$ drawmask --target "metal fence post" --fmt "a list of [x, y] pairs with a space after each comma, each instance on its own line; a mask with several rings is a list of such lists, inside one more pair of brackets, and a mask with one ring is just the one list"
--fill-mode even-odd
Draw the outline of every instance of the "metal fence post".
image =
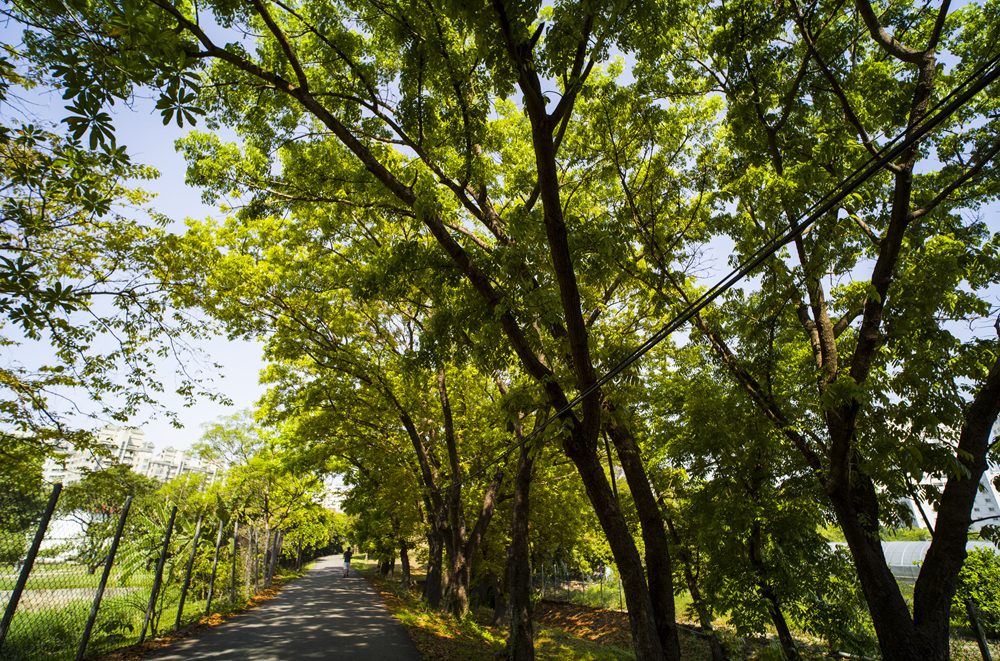
[[3, 643], [10, 627], [20, 599], [26, 584], [58, 500], [62, 487], [62, 483], [56, 483], [54, 487], [47, 505], [39, 524], [34, 538], [23, 565], [16, 584], [6, 607], [3, 618], [0, 622], [0, 649], [2, 649]]
[[254, 593], [254, 580], [253, 573], [255, 570], [255, 543], [256, 528], [252, 526], [248, 536], [248, 545], [245, 553], [246, 579], [246, 593], [249, 595]]
[[216, 578], [219, 553], [222, 542], [224, 525], [222, 520], [220, 519], [213, 559], [211, 575], [206, 605], [205, 616], [210, 615], [212, 598], [213, 598], [214, 585]]
[[230, 591], [230, 600], [234, 605], [236, 598], [236, 586], [237, 564], [238, 547], [237, 543], [238, 535], [238, 518], [234, 522], [233, 542], [232, 561], [232, 567]]
[[263, 553], [262, 580], [263, 588], [266, 589], [270, 587], [270, 577], [269, 570], [271, 565], [271, 561], [273, 557], [273, 551], [274, 541], [276, 540], [277, 530], [275, 530], [273, 540], [269, 530], [265, 539], [265, 547]]
[[175, 630], [179, 629], [187, 591], [189, 587], [192, 570], [196, 554], [198, 542], [202, 525], [202, 516], [198, 517], [195, 534], [192, 543], [192, 550], [186, 567], [185, 578], [180, 597], [180, 600], [175, 625]]
[[95, 622], [117, 551], [132, 501], [132, 496], [128, 496], [125, 501], [104, 569], [86, 626], [76, 656], [76, 661], [82, 661]]
[[260, 550], [261, 554], [261, 559], [259, 567], [261, 578], [262, 589], [269, 588], [268, 579], [268, 568], [270, 564], [271, 552], [273, 544], [272, 532], [269, 523], [265, 529], [263, 544]]
[[275, 548], [275, 554], [272, 566], [271, 576], [272, 580], [283, 548], [285, 540], [284, 532], [279, 530], [276, 541]]
[[139, 640], [140, 643], [144, 641], [151, 618], [155, 608], [155, 604], [162, 582], [162, 576], [164, 569], [170, 541], [178, 508], [175, 505], [172, 510], [167, 528], [165, 533], [160, 556], [158, 562], [153, 586], [151, 592], [149, 603], [146, 610]]

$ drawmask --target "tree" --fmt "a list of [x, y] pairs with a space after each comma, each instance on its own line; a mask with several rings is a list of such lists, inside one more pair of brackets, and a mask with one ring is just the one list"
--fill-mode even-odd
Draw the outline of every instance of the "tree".
[[875, 641], [867, 635], [870, 626], [853, 570], [844, 556], [833, 551], [819, 529], [832, 517], [819, 486], [798, 454], [781, 443], [780, 435], [736, 384], [727, 383], [724, 368], [712, 364], [708, 346], [694, 346], [674, 354], [677, 363], [669, 373], [661, 374], [650, 396], [657, 413], [654, 436], [659, 439], [664, 462], [684, 466], [684, 475], [675, 477], [668, 489], [670, 516], [684, 560], [697, 563], [692, 569], [694, 605], [710, 625], [712, 612], [725, 612], [740, 635], [761, 634], [770, 626], [777, 632], [786, 659], [799, 658], [792, 632], [793, 628], [826, 638], [833, 649], [872, 654]]
[[[352, 355], [347, 346], [326, 354], [321, 363], [294, 370], [284, 367], [285, 382], [270, 395], [276, 414], [297, 424], [300, 447], [313, 456], [337, 460], [349, 489], [344, 505], [386, 549], [391, 539], [405, 553], [407, 531], [422, 518], [431, 554], [424, 597], [434, 608], [441, 604], [461, 617], [468, 612], [473, 560], [494, 514], [507, 463], [489, 461], [512, 441], [503, 433], [492, 394], [474, 370], [450, 368], [431, 370], [412, 365], [396, 373], [389, 371], [397, 355], [371, 345]], [[357, 327], [349, 344], [361, 341], [365, 327]], [[372, 520], [386, 526], [377, 535]]]
[[[42, 63], [57, 65], [75, 102], [70, 120], [78, 130], [108, 140], [100, 109], [107, 99], [126, 99], [136, 84], [158, 89], [165, 118], [188, 119], [196, 107], [234, 125], [247, 142], [240, 149], [206, 141], [190, 146], [194, 179], [214, 194], [236, 192], [247, 220], [316, 229], [327, 261], [357, 260], [359, 270], [446, 263], [464, 282], [453, 304], [435, 307], [436, 342], [455, 345], [472, 334], [477, 355], [517, 365], [560, 419], [559, 438], [582, 478], [623, 574], [638, 658], [677, 657], [667, 537], [624, 390], [597, 387], [597, 375], [642, 342], [665, 312], [694, 295], [683, 267], [689, 237], [727, 236], [741, 257], [796, 221], [826, 183], [839, 180], [877, 148], [877, 136], [917, 130], [942, 80], [967, 74], [989, 58], [991, 9], [971, 5], [949, 16], [947, 2], [935, 13], [908, 4], [881, 17], [870, 4], [757, 5], [692, 3], [687, 14], [653, 3], [605, 6], [566, 1], [550, 6], [386, 3], [207, 5], [205, 10], [160, 1], [99, 3], [74, 12], [23, 2], [15, 7], [58, 37], [35, 36], [30, 43]], [[963, 222], [958, 211], [995, 197], [995, 181], [985, 175], [996, 151], [992, 99], [965, 106], [933, 144], [943, 167], [923, 173], [917, 166], [930, 142], [913, 148], [841, 206], [851, 223], [840, 228], [835, 217], [790, 241], [791, 256], [773, 263], [752, 301], [730, 296], [726, 315], [696, 316], [695, 327], [820, 480], [848, 539], [886, 656], [935, 658], [947, 654], [947, 609], [961, 557], [968, 513], [985, 460], [1000, 376], [993, 340], [960, 342], [945, 323], [988, 314], [976, 290], [995, 280], [995, 244], [982, 224]], [[958, 466], [942, 497], [941, 523], [910, 618], [877, 544], [880, 492], [907, 477]], [[598, 439], [604, 431], [614, 444], [641, 524], [646, 571], [601, 461]], [[790, 379], [763, 381], [753, 351], [778, 342], [803, 359]], [[614, 50], [635, 56], [636, 83], [621, 83], [608, 57]], [[943, 427], [961, 430], [955, 448], [921, 439], [922, 432]], [[937, 51], [943, 47], [959, 55], [954, 73], [937, 73]], [[227, 27], [260, 36], [256, 53], [228, 37]], [[719, 103], [725, 125], [714, 150], [705, 150]], [[812, 383], [808, 392], [774, 390], [779, 384]], [[873, 264], [870, 278], [859, 279], [862, 256]], [[887, 430], [868, 423], [885, 413], [893, 422]], [[195, 70], [203, 73], [200, 99], [193, 94]], [[890, 37], [880, 20], [903, 25]], [[860, 100], [874, 98], [873, 111], [861, 112]]]
[[[1000, 364], [993, 334], [960, 330], [995, 314], [983, 292], [996, 284], [998, 239], [974, 210], [997, 197], [997, 179], [990, 176], [997, 151], [996, 95], [985, 93], [966, 103], [939, 131], [912, 146], [805, 233], [794, 235], [761, 275], [759, 296], [732, 290], [718, 308], [692, 321], [730, 373], [800, 456], [824, 490], [848, 541], [885, 659], [948, 658], [948, 609], [964, 554], [970, 511], [991, 447], [988, 434], [1000, 408]], [[886, 12], [865, 0], [846, 6], [839, 3], [701, 6], [685, 48], [648, 66], [672, 74], [658, 79], [665, 89], [707, 90], [725, 97], [727, 130], [718, 145], [720, 195], [730, 204], [716, 214], [714, 233], [734, 241], [734, 262], [749, 258], [768, 240], [785, 232], [833, 186], [887, 144], [882, 136], [911, 135], [929, 118], [934, 103], [992, 57], [987, 35], [995, 28], [993, 3], [966, 5], [952, 13], [948, 2], [934, 8], [907, 2]], [[880, 525], [895, 527], [893, 502], [926, 474], [946, 476], [933, 543], [915, 588], [912, 615], [887, 567], [880, 543]], [[663, 282], [685, 297], [695, 296], [677, 279]], [[938, 55], [954, 52], [957, 63], [944, 69]], [[775, 366], [769, 360], [775, 354], [799, 357]]]
[[284, 556], [295, 556], [296, 569], [301, 569], [303, 560], [318, 557], [322, 552], [331, 550], [336, 542], [346, 533], [346, 517], [324, 507], [318, 503], [310, 503], [307, 507], [293, 511], [287, 521], [284, 535], [283, 552]]
[[[92, 433], [82, 430], [77, 413], [123, 421], [145, 406], [154, 406], [163, 386], [155, 374], [156, 363], [171, 354], [177, 358], [182, 375], [178, 391], [190, 401], [198, 389], [192, 376], [183, 371], [191, 350], [184, 339], [204, 333], [204, 327], [170, 306], [146, 261], [163, 234], [164, 219], [136, 222], [150, 196], [132, 185], [156, 176], [155, 170], [132, 163], [124, 149], [88, 149], [80, 141], [22, 116], [15, 98], [42, 83], [36, 71], [21, 74], [25, 54], [6, 44], [0, 62], [0, 188], [4, 193], [0, 226], [0, 317], [5, 332], [0, 345], [15, 356], [0, 372], [0, 419], [4, 441], [0, 459], [5, 469], [22, 454], [53, 453], [62, 442], [83, 449], [95, 446]], [[49, 355], [36, 365], [24, 358], [37, 346]]]
[[314, 511], [321, 501], [323, 490], [321, 467], [307, 468], [280, 434], [263, 428], [256, 424], [249, 411], [243, 411], [208, 426], [197, 448], [203, 458], [212, 462], [225, 461], [228, 465], [225, 475], [225, 489], [230, 499], [232, 510], [240, 510], [236, 516], [264, 524], [269, 558], [278, 545], [274, 540], [280, 531], [288, 529], [288, 523], [296, 512], [303, 518], [309, 518], [305, 511]]
[[27, 548], [28, 536], [45, 509], [46, 497], [42, 480], [42, 455], [29, 446], [5, 443], [5, 458], [0, 464], [0, 476], [5, 487], [0, 494], [0, 563], [13, 564], [21, 561]]
[[[264, 378], [273, 384], [267, 406], [272, 422], [293, 425], [300, 453], [322, 463], [335, 456], [354, 491], [371, 490], [376, 494], [357, 494], [359, 516], [376, 503], [386, 506], [370, 513], [375, 519], [405, 530], [419, 502], [432, 551], [425, 597], [435, 608], [442, 601], [459, 614], [466, 614], [475, 552], [492, 518], [507, 462], [487, 463], [514, 439], [501, 431], [505, 426], [494, 379], [472, 365], [468, 355], [480, 351], [473, 339], [440, 331], [441, 319], [428, 313], [432, 309], [442, 316], [461, 313], [462, 293], [454, 267], [414, 239], [412, 230], [387, 225], [378, 232], [384, 243], [398, 231], [399, 245], [359, 240], [348, 263], [328, 259], [329, 241], [312, 230], [329, 221], [304, 204], [292, 210], [293, 222], [257, 218], [256, 211], [246, 210], [224, 224], [194, 223], [190, 235], [169, 245], [171, 277], [187, 297], [227, 325], [233, 332], [266, 337], [265, 351], [274, 364]], [[230, 152], [213, 163], [199, 160], [194, 171], [230, 166]], [[186, 143], [196, 152], [216, 142], [198, 134]], [[391, 492], [409, 486], [417, 497], [402, 497]], [[475, 508], [467, 507], [466, 493], [476, 493]], [[398, 263], [400, 268], [381, 268], [382, 259]], [[294, 244], [298, 250], [275, 250], [273, 246]], [[493, 357], [490, 369], [503, 369]], [[411, 459], [400, 461], [399, 454], [411, 454]], [[486, 463], [483, 476], [475, 467]]]
[[160, 485], [157, 481], [133, 472], [129, 466], [122, 464], [114, 464], [108, 469], [88, 472], [79, 482], [66, 486], [60, 498], [59, 508], [63, 515], [77, 521], [84, 535], [76, 542], [75, 553], [76, 559], [86, 564], [89, 573], [94, 573], [99, 566], [105, 562], [118, 519], [127, 498], [132, 496], [135, 510], [139, 509], [155, 501], [155, 495]]
[[[217, 25], [245, 27], [262, 38], [257, 56], [207, 33], [196, 14], [164, 0], [153, 4], [99, 5], [72, 17], [27, 3], [19, 6], [60, 39], [34, 38], [31, 43], [44, 62], [60, 62], [68, 84], [77, 101], [71, 120], [79, 127], [107, 128], [98, 115], [104, 99], [126, 97], [135, 83], [162, 87], [164, 115], [181, 117], [195, 105], [188, 73], [209, 62], [199, 106], [233, 121], [248, 139], [246, 163], [214, 181], [215, 190], [230, 190], [250, 178], [267, 179], [275, 147], [289, 157], [286, 174], [250, 203], [260, 210], [291, 200], [321, 201], [351, 211], [350, 226], [360, 234], [371, 217], [398, 219], [420, 231], [466, 280], [466, 320], [490, 326], [488, 350], [510, 352], [562, 419], [562, 446], [575, 463], [612, 546], [625, 584], [637, 653], [642, 658], [678, 657], [667, 537], [635, 443], [625, 424], [610, 427], [642, 521], [647, 574], [597, 457], [597, 439], [609, 406], [596, 386], [599, 364], [611, 365], [642, 327], [615, 314], [626, 309], [644, 319], [654, 308], [627, 299], [633, 288], [619, 278], [619, 264], [639, 261], [634, 220], [627, 205], [607, 194], [617, 182], [588, 177], [589, 155], [567, 152], [568, 139], [587, 123], [574, 116], [577, 100], [602, 91], [616, 117], [647, 109], [657, 122], [658, 100], [624, 91], [615, 102], [613, 76], [603, 77], [599, 67], [613, 48], [633, 53], [671, 31], [671, 14], [655, 2], [603, 7], [567, 2], [545, 8], [497, 3], [482, 6], [340, 5], [295, 8], [261, 3], [243, 7], [211, 6]], [[679, 162], [696, 148], [697, 130], [663, 134], [670, 144], [656, 147], [661, 172], [669, 169], [669, 153]], [[698, 214], [699, 204], [682, 202], [683, 185], [671, 188], [652, 186], [670, 193], [670, 206]], [[323, 195], [302, 182], [326, 178]], [[567, 407], [574, 392], [584, 395], [576, 412]], [[112, 70], [103, 65], [110, 52], [121, 65]], [[388, 104], [389, 90], [398, 91], [399, 103]], [[563, 185], [577, 179], [597, 188]], [[545, 89], [558, 89], [558, 103]]]
[[971, 628], [968, 617], [968, 612], [965, 601], [970, 599], [977, 610], [980, 623], [986, 633], [995, 638], [1000, 632], [1000, 600], [997, 593], [1000, 588], [1000, 563], [992, 549], [976, 548], [968, 555], [959, 575], [958, 585], [952, 606], [952, 617], [959, 625]]

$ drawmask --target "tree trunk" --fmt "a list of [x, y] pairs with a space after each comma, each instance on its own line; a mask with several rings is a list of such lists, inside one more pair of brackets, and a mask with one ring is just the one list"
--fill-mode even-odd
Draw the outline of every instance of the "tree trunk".
[[501, 575], [494, 573], [491, 576], [492, 584], [491, 588], [493, 596], [493, 611], [492, 626], [499, 628], [504, 627], [509, 625], [508, 618], [509, 612], [508, 597], [505, 588], [504, 582]]
[[794, 638], [791, 633], [779, 604], [769, 584], [765, 583], [761, 585], [762, 590], [762, 594], [766, 602], [773, 623], [776, 629], [782, 649], [786, 659], [790, 661], [795, 661], [800, 658], [798, 654]]
[[469, 612], [469, 592], [471, 576], [471, 560], [468, 556], [464, 545], [454, 551], [450, 561], [450, 568], [448, 586], [446, 597], [446, 610], [458, 618], [464, 617]]
[[402, 587], [409, 588], [411, 583], [411, 572], [409, 556], [408, 552], [409, 550], [407, 542], [405, 538], [401, 536], [398, 538], [399, 542], [399, 549], [401, 568], [401, 579], [400, 583]]
[[439, 608], [447, 588], [447, 584], [443, 572], [443, 555], [445, 546], [451, 543], [451, 536], [448, 525], [447, 505], [437, 484], [437, 472], [432, 465], [424, 444], [409, 414], [388, 388], [384, 393], [394, 404], [413, 447], [420, 466], [420, 476], [426, 491], [424, 500], [429, 556], [426, 580], [423, 595], [424, 601], [433, 608]]
[[479, 514], [470, 534], [465, 538], [454, 535], [451, 556], [450, 571], [446, 593], [448, 597], [448, 609], [458, 617], [462, 617], [467, 614], [469, 607], [469, 597], [472, 563], [478, 551], [484, 535], [494, 513], [497, 496], [501, 486], [505, 471], [501, 468], [496, 471], [483, 496], [483, 503]]
[[282, 536], [281, 530], [276, 528], [274, 532], [274, 538], [273, 543], [270, 549], [270, 561], [267, 566], [266, 583], [266, 587], [270, 588], [273, 582], [273, 578], [276, 568], [277, 562], [281, 552]]
[[673, 660], [680, 658], [678, 653], [665, 657], [642, 564], [630, 532], [605, 475], [603, 466], [596, 452], [596, 443], [586, 444], [579, 429], [575, 428], [565, 444], [566, 453], [576, 466], [612, 551], [623, 583], [631, 630], [637, 661], [658, 660], [665, 658]]
[[605, 430], [603, 437], [608, 465], [609, 477], [615, 499], [620, 503], [620, 499], [617, 486], [617, 478], [613, 461], [613, 456], [608, 439], [607, 433]]
[[619, 456], [619, 461], [627, 480], [640, 521], [644, 545], [648, 586], [658, 633], [662, 647], [667, 656], [675, 659], [680, 657], [680, 643], [676, 622], [672, 570], [669, 545], [662, 516], [639, 453], [638, 447], [630, 431], [612, 419], [605, 425]]
[[507, 552], [510, 600], [508, 610], [510, 623], [507, 645], [507, 657], [513, 661], [534, 661], [533, 641], [534, 633], [530, 594], [529, 509], [531, 480], [534, 460], [530, 455], [528, 444], [521, 442], [517, 471], [515, 477], [513, 511], [511, 530], [511, 542]]
[[462, 495], [462, 470], [458, 452], [458, 440], [454, 424], [447, 384], [447, 376], [445, 370], [441, 369], [438, 374], [438, 394], [441, 405], [444, 424], [444, 437], [451, 472], [450, 479], [451, 483], [447, 493], [448, 526], [450, 535], [445, 537], [449, 560], [449, 574], [446, 595], [446, 608], [457, 617], [463, 617], [469, 610], [469, 592], [471, 573], [471, 555], [466, 547], [466, 525]]
[[[947, 639], [951, 603], [955, 593], [958, 574], [964, 561], [967, 532], [980, 481], [987, 467], [986, 457], [989, 449], [991, 431], [1000, 414], [1000, 357], [997, 357], [983, 386], [965, 411], [965, 419], [959, 438], [959, 459], [970, 473], [966, 478], [953, 477], [949, 479], [942, 494], [934, 537], [926, 556], [914, 590], [914, 623], [928, 636], [936, 640]], [[996, 327], [1000, 335], [1000, 317]]]
[[[759, 514], [755, 511], [748, 544], [748, 553], [751, 565], [756, 573], [758, 586], [778, 636], [785, 658], [789, 661], [797, 661], [799, 657], [795, 642], [782, 611], [780, 600], [774, 590], [769, 575], [769, 570], [763, 556], [764, 548], [762, 528], [760, 523]], [[756, 459], [751, 474], [749, 485], [748, 498], [755, 508], [758, 506], [760, 495], [768, 475], [766, 468], [768, 461], [765, 450], [760, 446], [756, 446], [754, 453]]]
[[[877, 529], [877, 506], [866, 505], [860, 513], [857, 508], [861, 499], [858, 493], [854, 494], [854, 500], [838, 491], [831, 495], [831, 500], [840, 525], [852, 555], [862, 589], [869, 607], [883, 657], [887, 661], [915, 659], [947, 659], [948, 644], [945, 639], [944, 656], [940, 655], [940, 647], [935, 653], [933, 644], [929, 647], [918, 644], [918, 633], [910, 617], [909, 611], [886, 561]], [[867, 496], [864, 500], [871, 502], [875, 499], [874, 487], [869, 479], [859, 472], [853, 478], [860, 483], [857, 491], [865, 491]], [[873, 522], [876, 526], [867, 525], [862, 522]]]
[[761, 533], [759, 524], [755, 523], [751, 535], [749, 547], [749, 552], [751, 563], [757, 574], [757, 582], [779, 639], [785, 658], [791, 661], [797, 661], [799, 657], [795, 642], [782, 611], [780, 602], [776, 595], [768, 578], [768, 571], [761, 554]]
[[683, 568], [686, 584], [702, 629], [707, 635], [713, 661], [728, 661], [725, 651], [714, 629], [713, 618], [709, 607], [700, 591], [700, 587], [694, 572], [694, 562], [689, 549], [682, 541], [675, 528], [671, 519], [666, 516], [665, 523], [672, 540], [679, 550], [679, 558]]
[[994, 361], [984, 384], [965, 411], [965, 421], [960, 434], [957, 458], [970, 474], [950, 477], [942, 494], [934, 537], [926, 556], [914, 589], [913, 618], [887, 566], [877, 532], [869, 522], [878, 520], [876, 494], [872, 481], [856, 469], [848, 488], [837, 482], [830, 485], [829, 492], [838, 520], [845, 534], [872, 617], [884, 659], [894, 661], [919, 658], [935, 661], [946, 661], [950, 655], [949, 624], [950, 604], [955, 592], [958, 573], [964, 560], [968, 528], [979, 482], [985, 469], [991, 429], [1000, 413], [1000, 357]]
[[[914, 620], [886, 564], [878, 534], [879, 512], [873, 480], [862, 472], [863, 459], [856, 454], [856, 429], [861, 403], [856, 400], [829, 410], [825, 417], [830, 436], [830, 467], [826, 487], [853, 557], [879, 640], [884, 660], [916, 659], [943, 660], [949, 659], [948, 607], [917, 608], [926, 601], [914, 591]], [[863, 384], [869, 377], [880, 347], [886, 342], [882, 331], [887, 295], [895, 278], [899, 257], [910, 222], [914, 169], [920, 156], [918, 146], [913, 146], [902, 154], [897, 164], [889, 223], [879, 246], [879, 254], [871, 274], [871, 287], [875, 294], [867, 298], [849, 373], [856, 383]], [[929, 601], [938, 604], [945, 595], [949, 604], [954, 592], [954, 582], [963, 557], [972, 500], [968, 500], [968, 507], [964, 513], [956, 507], [957, 522], [939, 514], [934, 543], [941, 551], [939, 566], [923, 564], [917, 584], [940, 586]], [[907, 132], [911, 135], [923, 121], [934, 92], [936, 69], [935, 46], [931, 45], [908, 63], [917, 65]], [[858, 0], [856, 6], [874, 38], [881, 28], [868, 0]], [[823, 366], [834, 380], [839, 372], [836, 349], [834, 345], [823, 350]], [[970, 449], [970, 459], [960, 455], [956, 458], [967, 465], [978, 463], [981, 458]], [[920, 580], [936, 568], [942, 574], [928, 581]], [[948, 2], [940, 7], [939, 26], [948, 10]], [[941, 536], [941, 528], [949, 529], [949, 524], [958, 526]], [[981, 455], [985, 464], [985, 444]], [[889, 53], [898, 59], [900, 53]]]
[[440, 606], [443, 596], [442, 574], [443, 566], [443, 542], [440, 532], [432, 527], [428, 530], [427, 536], [429, 552], [427, 573], [423, 596], [424, 601], [432, 608], [436, 609]]

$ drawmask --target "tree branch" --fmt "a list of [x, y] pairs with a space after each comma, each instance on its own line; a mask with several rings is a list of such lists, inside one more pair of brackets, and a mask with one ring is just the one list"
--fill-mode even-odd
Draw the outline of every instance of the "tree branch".
[[254, 7], [278, 42], [282, 50], [285, 54], [296, 75], [300, 87], [305, 91], [309, 89], [307, 77], [287, 37], [271, 16], [262, 0], [253, 0]]
[[910, 220], [919, 218], [928, 214], [938, 205], [949, 197], [952, 193], [965, 184], [982, 170], [982, 168], [992, 160], [1000, 150], [1000, 140], [984, 153], [980, 159], [972, 166], [966, 169], [959, 177], [946, 187], [926, 205], [919, 209], [910, 212]]
[[[887, 52], [891, 55], [902, 61], [913, 64], [919, 64], [924, 56], [924, 51], [918, 51], [907, 46], [898, 41], [883, 28], [869, 1], [870, 0], [855, 0], [855, 5], [873, 39]], [[947, 7], [949, 0], [945, 0], [943, 10]]]

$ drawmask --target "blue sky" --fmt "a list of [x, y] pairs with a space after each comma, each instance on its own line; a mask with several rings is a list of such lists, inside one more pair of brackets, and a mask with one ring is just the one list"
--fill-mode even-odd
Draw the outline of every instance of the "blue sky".
[[[165, 406], [179, 413], [179, 420], [186, 426], [179, 430], [172, 427], [167, 420], [134, 420], [146, 430], [146, 440], [152, 441], [159, 450], [169, 445], [178, 448], [186, 448], [201, 437], [201, 424], [212, 422], [221, 416], [233, 414], [239, 409], [252, 407], [265, 390], [258, 383], [258, 375], [263, 366], [261, 344], [220, 338], [196, 345], [206, 352], [210, 360], [223, 366], [214, 381], [216, 388], [232, 400], [234, 405], [230, 408], [207, 400], [200, 400], [195, 406], [185, 409], [178, 397], [172, 396], [173, 364], [165, 364], [162, 375], [167, 393], [163, 399]], [[143, 183], [143, 188], [157, 194], [152, 203], [155, 209], [174, 220], [173, 230], [179, 233], [185, 231], [184, 220], [188, 218], [223, 217], [219, 210], [201, 203], [200, 191], [185, 184], [185, 162], [174, 148], [174, 142], [191, 129], [164, 125], [158, 112], [151, 109], [152, 103], [140, 103], [135, 110], [119, 109], [116, 121], [119, 142], [127, 146], [132, 159], [136, 162], [155, 167], [161, 174], [158, 180]]]
[[[197, 345], [210, 361], [222, 365], [217, 374], [210, 374], [215, 388], [234, 402], [231, 408], [203, 398], [190, 408], [184, 408], [182, 399], [174, 394], [176, 364], [165, 360], [157, 377], [163, 382], [165, 392], [160, 401], [168, 408], [176, 412], [184, 428], [176, 429], [162, 416], [151, 420], [148, 412], [131, 420], [130, 425], [144, 427], [147, 440], [152, 441], [159, 450], [167, 447], [186, 448], [199, 439], [202, 425], [243, 408], [252, 407], [265, 390], [258, 383], [258, 375], [263, 366], [261, 344], [252, 342], [232, 341], [220, 337]], [[199, 191], [185, 185], [185, 163], [174, 147], [174, 141], [192, 129], [164, 126], [151, 101], [138, 98], [133, 108], [116, 107], [115, 119], [118, 143], [126, 145], [134, 162], [154, 167], [162, 173], [159, 179], [140, 183], [142, 188], [156, 194], [150, 206], [173, 220], [172, 231], [183, 232], [185, 218], [221, 217], [217, 209], [202, 204]], [[0, 109], [5, 121], [57, 123], [64, 115], [64, 102], [57, 92], [33, 90], [19, 93], [13, 104]], [[47, 345], [24, 344], [20, 347], [0, 350], [0, 363], [30, 366], [46, 361]], [[9, 44], [20, 43], [20, 29], [12, 25], [0, 25], [0, 39]], [[78, 426], [95, 428], [103, 424], [102, 420], [91, 421], [78, 417], [72, 421]], [[14, 329], [5, 328], [4, 332], [10, 336]], [[147, 218], [136, 218], [137, 222], [148, 222]]]

